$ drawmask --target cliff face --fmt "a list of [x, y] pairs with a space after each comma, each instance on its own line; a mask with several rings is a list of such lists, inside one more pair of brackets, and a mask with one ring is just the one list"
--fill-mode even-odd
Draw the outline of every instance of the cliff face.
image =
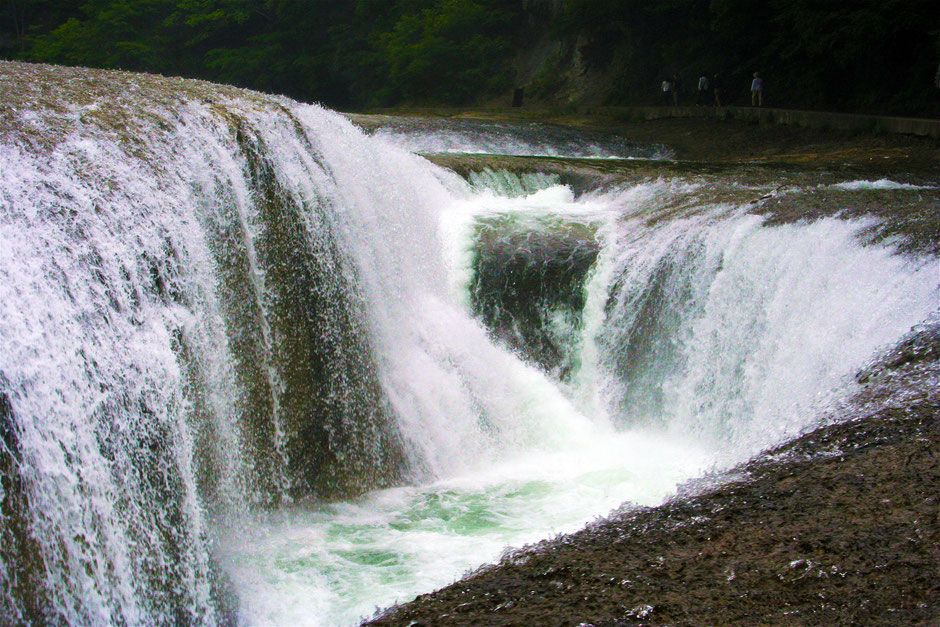
[[554, 24], [566, 8], [567, 0], [525, 0], [525, 17], [521, 39], [522, 43], [517, 52], [513, 63], [516, 74], [516, 86], [524, 89], [528, 100], [555, 104], [572, 104], [595, 103], [603, 101], [607, 90], [607, 80], [604, 72], [589, 71], [584, 62], [581, 50], [589, 39], [584, 35], [567, 36], [557, 33]]
[[528, 0], [525, 4], [525, 17], [520, 42], [513, 64], [516, 74], [516, 86], [524, 88], [529, 101], [552, 105], [588, 105], [609, 104], [617, 101], [618, 95], [627, 89], [627, 81], [634, 88], [653, 84], [656, 70], [649, 68], [641, 56], [630, 53], [636, 47], [652, 47], [644, 43], [644, 34], [632, 27], [627, 16], [613, 13], [612, 20], [597, 28], [570, 18], [571, 3], [566, 0]]

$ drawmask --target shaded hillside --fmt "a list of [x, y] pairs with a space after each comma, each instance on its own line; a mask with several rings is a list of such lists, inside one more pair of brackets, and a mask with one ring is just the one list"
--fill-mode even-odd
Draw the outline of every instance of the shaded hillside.
[[0, 58], [144, 71], [201, 78], [287, 95], [344, 109], [407, 104], [461, 104], [497, 101], [508, 104], [514, 88], [525, 89], [526, 99], [565, 104], [656, 103], [662, 78], [680, 76], [680, 101], [693, 102], [697, 77], [720, 75], [727, 103], [744, 103], [753, 71], [763, 72], [767, 103], [777, 106], [932, 116], [940, 115], [940, 90], [937, 86], [940, 49], [940, 7], [930, 0], [846, 0], [835, 4], [803, 0], [660, 0], [396, 0], [392, 2], [244, 0], [165, 1], [141, 0], [18, 0], [0, 5]]

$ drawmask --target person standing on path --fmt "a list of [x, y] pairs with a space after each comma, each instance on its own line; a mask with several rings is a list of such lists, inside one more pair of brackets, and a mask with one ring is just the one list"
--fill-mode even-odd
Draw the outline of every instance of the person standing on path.
[[661, 87], [662, 101], [662, 105], [668, 106], [672, 104], [673, 94], [672, 96], [673, 87], [672, 83], [668, 77], [662, 81]]
[[758, 72], [754, 72], [751, 87], [751, 106], [755, 106], [762, 107], [762, 100], [763, 82]]
[[722, 85], [721, 78], [719, 74], [715, 74], [712, 81], [713, 97], [713, 104], [716, 108], [721, 106], [721, 101]]
[[702, 106], [708, 104], [708, 94], [709, 84], [707, 76], [703, 74], [698, 80], [698, 94], [697, 105]]

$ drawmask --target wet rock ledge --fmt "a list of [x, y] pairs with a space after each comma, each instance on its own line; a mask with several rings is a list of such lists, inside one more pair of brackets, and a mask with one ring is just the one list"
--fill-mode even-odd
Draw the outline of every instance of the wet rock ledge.
[[441, 590], [390, 609], [368, 625], [593, 625], [597, 627], [632, 625], [939, 625], [940, 617], [940, 323], [916, 329], [887, 356], [858, 373], [861, 392], [823, 419], [820, 427], [721, 476], [706, 477], [683, 487], [676, 497], [660, 507], [625, 510], [582, 531], [521, 549]]

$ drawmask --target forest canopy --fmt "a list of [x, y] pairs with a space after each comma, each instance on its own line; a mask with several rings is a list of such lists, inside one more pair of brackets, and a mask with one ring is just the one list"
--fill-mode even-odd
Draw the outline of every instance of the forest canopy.
[[[719, 76], [729, 88], [729, 99], [743, 104], [749, 76], [759, 68], [766, 81], [769, 101], [776, 106], [940, 116], [940, 4], [934, 0], [421, 0], [6, 0], [0, 9], [0, 54], [2, 58], [151, 72], [212, 80], [348, 109], [402, 105], [453, 105], [486, 102], [505, 97], [516, 86], [547, 102], [573, 101], [572, 83], [591, 75], [604, 86], [595, 104], [646, 104], [654, 102], [661, 77], [679, 74], [689, 91], [698, 75]], [[522, 68], [540, 65], [534, 74]]]

